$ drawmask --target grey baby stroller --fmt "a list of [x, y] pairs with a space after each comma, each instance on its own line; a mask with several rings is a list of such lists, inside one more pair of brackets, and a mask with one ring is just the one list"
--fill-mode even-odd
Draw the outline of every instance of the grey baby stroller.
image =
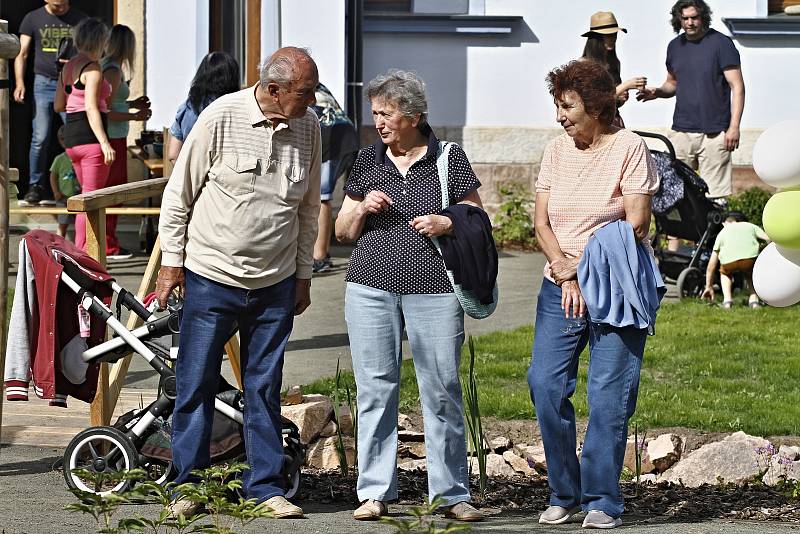
[[[68, 445], [63, 455], [63, 472], [68, 488], [101, 495], [124, 491], [133, 485], [129, 480], [108, 482], [97, 486], [95, 481], [82, 478], [75, 470], [85, 470], [94, 473], [115, 473], [136, 468], [145, 468], [150, 479], [164, 484], [174, 476], [170, 443], [170, 422], [176, 396], [176, 377], [171, 365], [171, 354], [176, 354], [179, 331], [180, 302], [172, 301], [167, 314], [157, 317], [134, 296], [112, 280], [108, 281], [116, 297], [117, 316], [96, 295], [98, 281], [87, 277], [80, 266], [63, 253], [59, 259], [64, 267], [60, 280], [77, 295], [80, 306], [91, 314], [92, 318], [104, 321], [117, 336], [82, 353], [85, 363], [114, 362], [132, 352], [144, 358], [160, 377], [157, 399], [148, 405], [120, 416], [113, 426], [91, 427], [77, 434]], [[240, 391], [221, 378], [215, 402], [215, 418], [213, 423], [211, 456], [213, 464], [243, 458], [245, 453], [243, 435], [243, 399]], [[301, 444], [298, 427], [283, 417], [284, 459], [283, 473], [287, 498], [295, 497], [300, 486], [300, 470], [305, 458], [305, 447]], [[121, 305], [145, 320], [144, 325], [131, 331], [120, 322], [118, 315]]]
[[[707, 197], [708, 187], [696, 172], [676, 157], [674, 147], [667, 137], [658, 134], [636, 131], [639, 136], [661, 140], [666, 146], [667, 152], [651, 150], [660, 178], [660, 186], [652, 201], [652, 209], [655, 222], [656, 234], [653, 240], [655, 254], [662, 276], [667, 280], [676, 283], [680, 298], [699, 296], [705, 285], [705, 275], [715, 238], [721, 229], [725, 214], [724, 208]], [[676, 237], [695, 243], [689, 250], [670, 251], [665, 246], [666, 236]]]

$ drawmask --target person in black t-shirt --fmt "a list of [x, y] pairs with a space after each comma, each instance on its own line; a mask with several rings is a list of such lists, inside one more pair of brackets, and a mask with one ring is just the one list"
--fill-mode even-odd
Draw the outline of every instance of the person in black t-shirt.
[[739, 146], [740, 124], [744, 106], [745, 89], [739, 53], [729, 37], [710, 28], [712, 11], [703, 0], [679, 0], [672, 8], [672, 26], [676, 33], [684, 31], [669, 43], [666, 57], [667, 79], [660, 87], [646, 87], [636, 95], [639, 101], [676, 97], [676, 101], [670, 138], [680, 159], [696, 170], [709, 186], [708, 197], [715, 199], [723, 199], [732, 193], [732, 168], [731, 153]]
[[[55, 204], [49, 191], [47, 142], [53, 125], [53, 107], [58, 75], [59, 48], [63, 39], [73, 37], [73, 27], [87, 16], [71, 7], [69, 0], [45, 0], [45, 5], [26, 14], [20, 26], [20, 51], [14, 61], [15, 79], [14, 100], [19, 103], [23, 103], [26, 97], [25, 74], [29, 54], [33, 48], [34, 60], [34, 73], [33, 96], [35, 109], [32, 124], [32, 137], [29, 153], [30, 175], [28, 192], [19, 205]], [[72, 54], [68, 50], [66, 56], [59, 59], [66, 61]]]

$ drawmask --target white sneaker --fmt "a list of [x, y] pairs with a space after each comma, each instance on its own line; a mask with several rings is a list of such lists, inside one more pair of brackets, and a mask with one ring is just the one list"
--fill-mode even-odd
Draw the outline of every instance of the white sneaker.
[[541, 524], [549, 524], [553, 525], [566, 523], [575, 515], [581, 512], [581, 508], [578, 506], [569, 509], [559, 506], [551, 505], [541, 514], [538, 522]]
[[590, 510], [583, 522], [582, 528], [611, 529], [622, 525], [622, 521], [621, 518], [614, 518], [603, 512], [598, 510]]

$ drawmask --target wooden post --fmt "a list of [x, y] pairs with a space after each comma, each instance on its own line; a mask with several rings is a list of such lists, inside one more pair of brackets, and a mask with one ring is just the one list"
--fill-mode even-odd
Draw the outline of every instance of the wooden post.
[[[87, 253], [94, 258], [102, 265], [106, 266], [106, 218], [105, 207], [86, 212], [86, 241]], [[101, 363], [100, 367], [96, 394], [90, 409], [90, 425], [95, 426], [102, 426], [110, 424], [112, 413], [110, 406], [108, 391], [109, 381], [109, 369], [107, 363]]]
[[[0, 372], [4, 373], [6, 346], [6, 327], [7, 313], [9, 256], [8, 251], [9, 221], [9, 202], [8, 187], [10, 179], [9, 164], [9, 110], [10, 90], [9, 86], [0, 87]], [[0, 82], [8, 82], [8, 59], [16, 57], [20, 49], [20, 44], [17, 36], [8, 34], [8, 22], [0, 19]], [[0, 440], [2, 435], [2, 407], [5, 396], [2, 387], [0, 387]]]
[[[113, 414], [119, 396], [129, 367], [132, 355], [130, 354], [124, 358], [113, 364], [110, 373], [107, 404], [108, 403], [110, 412]], [[154, 288], [161, 259], [160, 238], [157, 237], [149, 260], [137, 294], [140, 300], [142, 299]], [[140, 317], [131, 311], [126, 326], [128, 330], [132, 330], [138, 326], [142, 321]]]

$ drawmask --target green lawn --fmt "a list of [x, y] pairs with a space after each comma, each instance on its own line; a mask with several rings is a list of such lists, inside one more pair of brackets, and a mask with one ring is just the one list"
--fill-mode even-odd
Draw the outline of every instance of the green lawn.
[[[800, 429], [800, 308], [751, 310], [740, 305], [729, 311], [698, 302], [667, 304], [658, 315], [657, 335], [648, 339], [635, 421], [646, 428], [684, 426], [710, 431], [729, 431], [740, 430], [759, 435], [799, 435]], [[511, 331], [494, 333], [476, 338], [476, 369], [482, 414], [507, 419], [534, 418], [526, 381], [533, 327], [524, 327]], [[411, 361], [403, 364], [401, 391], [401, 410], [418, 407], [418, 394]], [[586, 366], [589, 355], [586, 351], [581, 357], [582, 362], [574, 401], [579, 417], [586, 417]], [[316, 381], [303, 390], [329, 394], [334, 386], [334, 379]], [[466, 372], [468, 356], [465, 348], [461, 372]], [[342, 378], [349, 384], [353, 383], [352, 374], [346, 373]]]

